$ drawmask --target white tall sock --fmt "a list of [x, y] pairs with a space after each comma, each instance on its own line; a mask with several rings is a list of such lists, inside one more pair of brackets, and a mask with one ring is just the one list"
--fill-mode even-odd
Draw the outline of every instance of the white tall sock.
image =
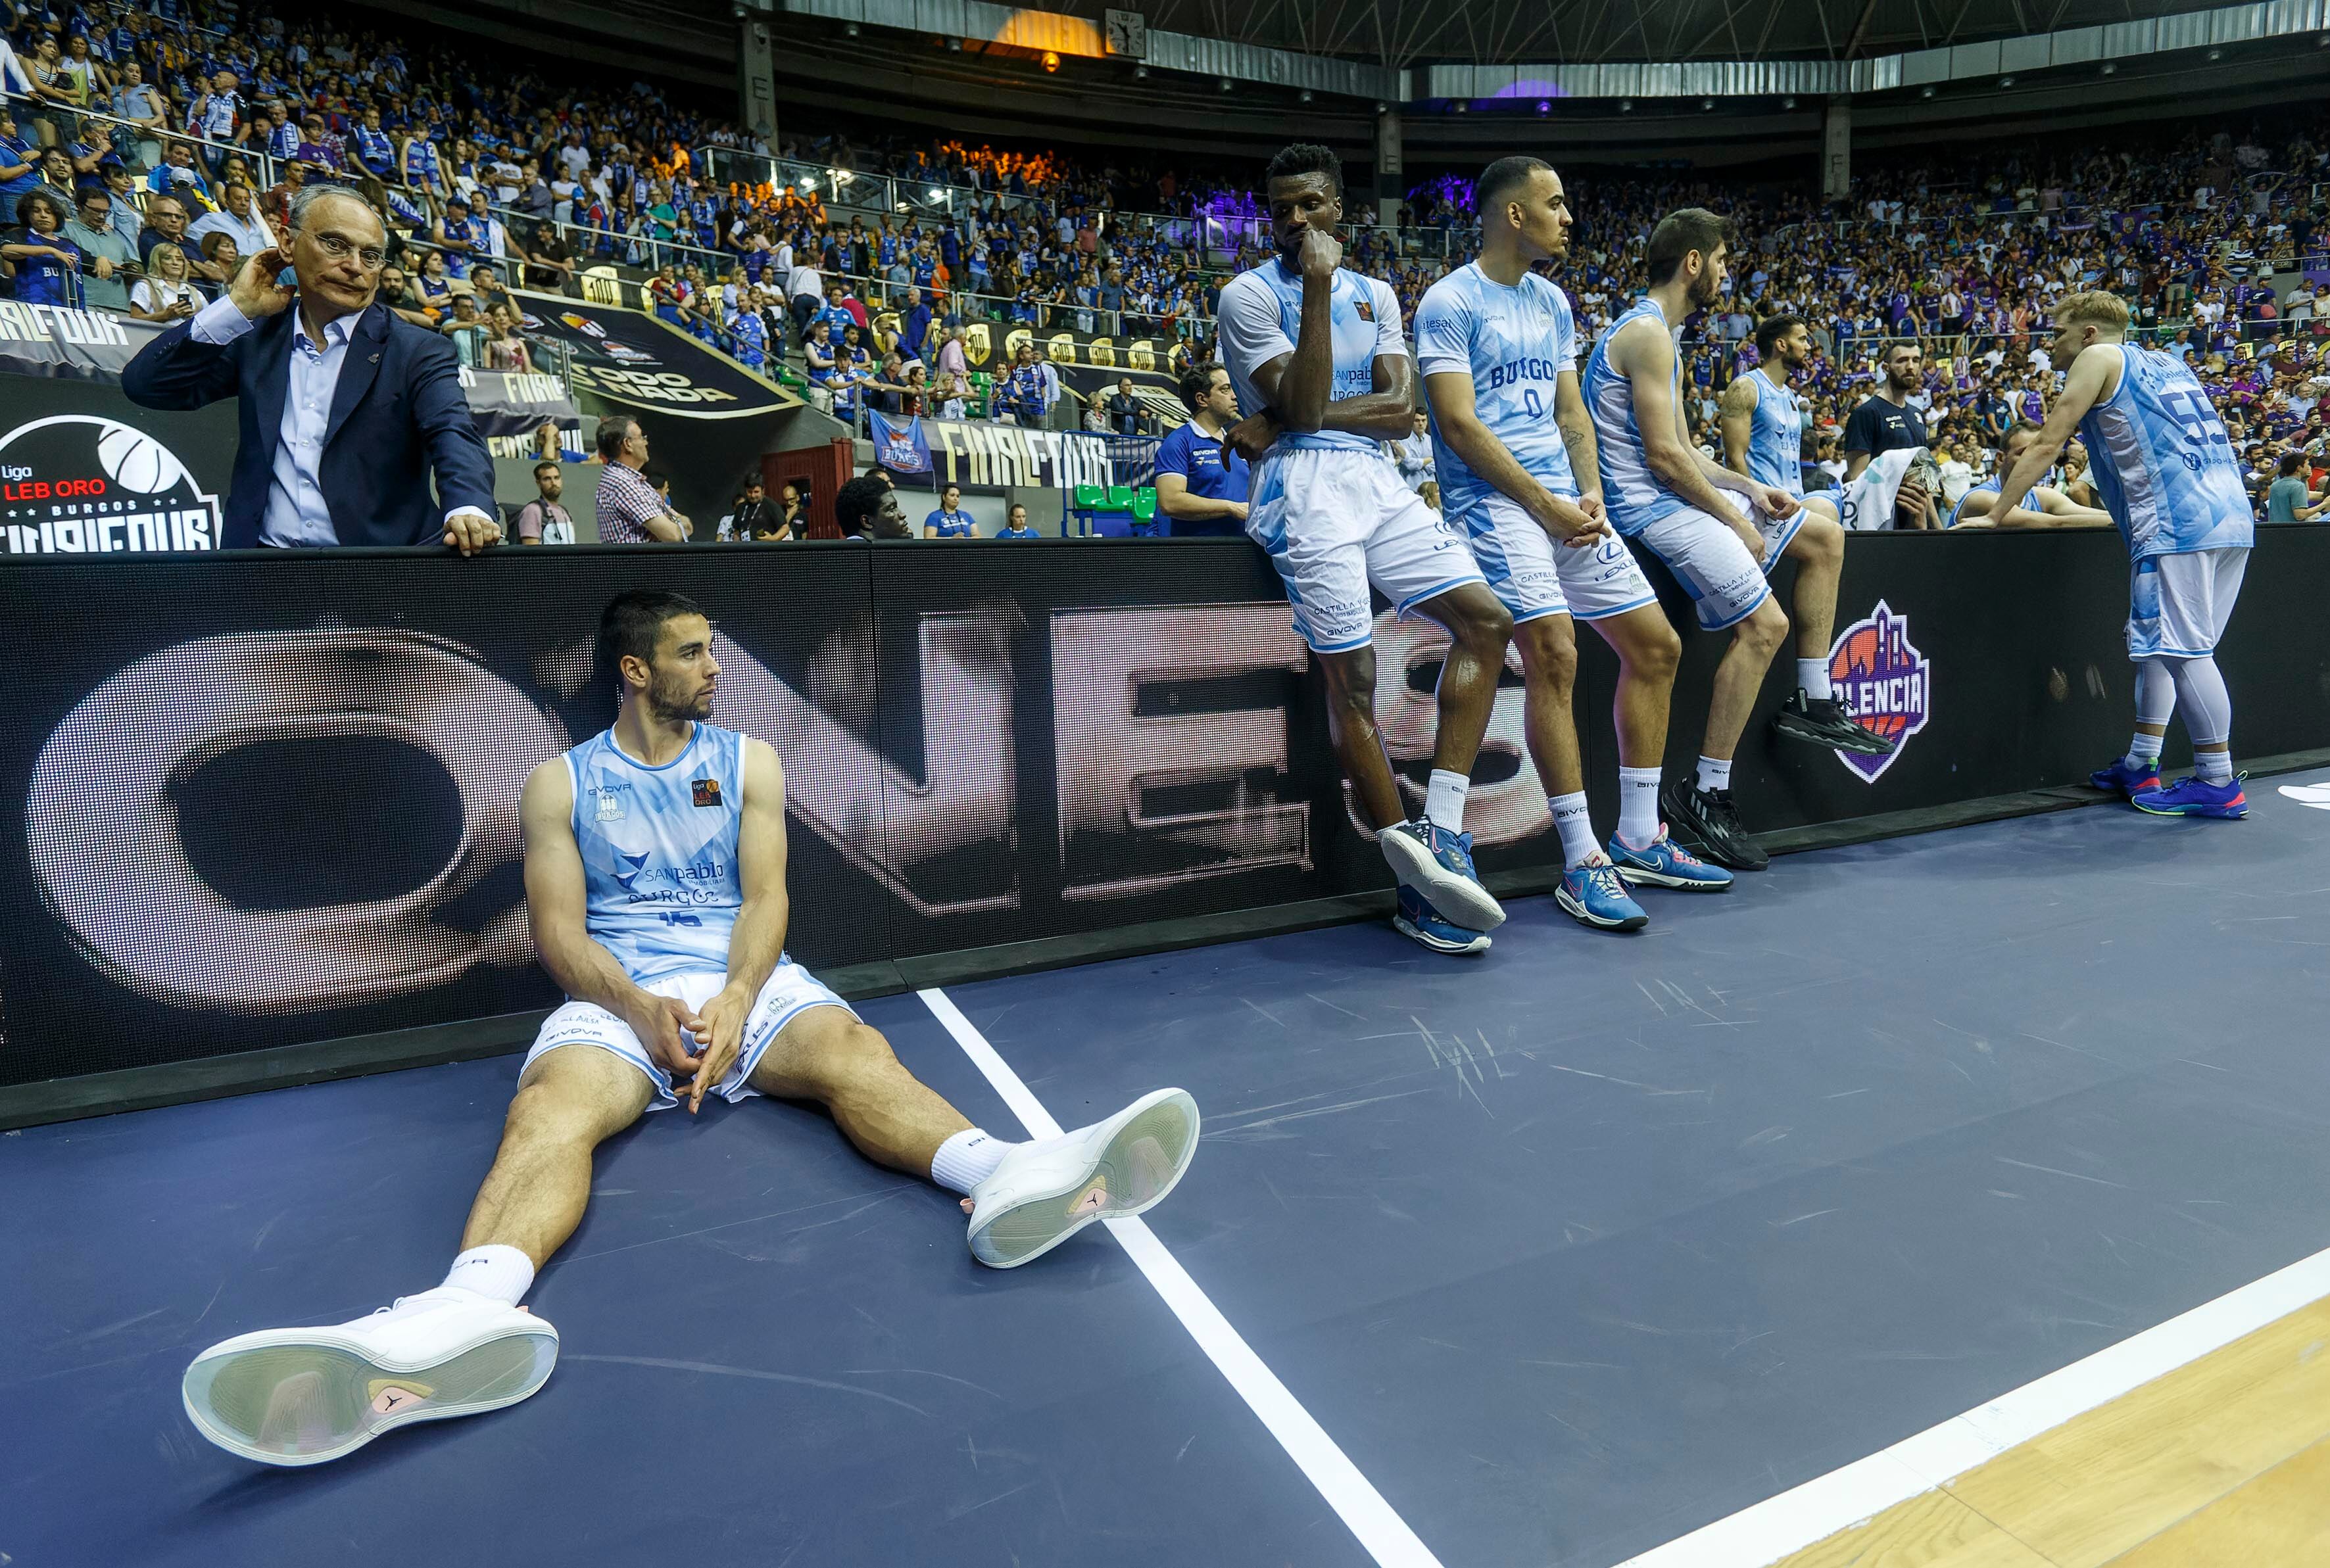
[[1618, 771], [1620, 793], [1620, 812], [1617, 828], [1618, 836], [1630, 846], [1646, 849], [1657, 837], [1660, 821], [1658, 802], [1659, 768], [1634, 769], [1621, 766]]
[[2156, 762], [2163, 750], [2163, 737], [2150, 735], [2139, 730], [2133, 733], [2130, 748], [2125, 760], [2131, 765]]
[[1435, 768], [1429, 775], [1425, 815], [1436, 826], [1452, 834], [1462, 832], [1463, 811], [1470, 781], [1467, 774]]
[[535, 1269], [530, 1258], [521, 1249], [503, 1244], [487, 1244], [459, 1253], [440, 1288], [461, 1289], [516, 1307], [534, 1281]]
[[2222, 786], [2232, 782], [2233, 774], [2229, 750], [2195, 751], [2195, 762], [2197, 774], [2204, 782]]
[[933, 1183], [967, 1196], [979, 1183], [993, 1174], [1007, 1155], [1019, 1144], [996, 1138], [978, 1129], [969, 1129], [952, 1136], [941, 1145], [933, 1158], [931, 1175]]
[[1809, 700], [1833, 700], [1829, 661], [1823, 657], [1800, 658], [1796, 662], [1798, 685]]
[[1714, 759], [1702, 754], [1698, 760], [1696, 781], [1698, 789], [1710, 791], [1729, 789], [1732, 763], [1730, 759]]
[[1567, 869], [1575, 869], [1593, 857], [1597, 848], [1592, 830], [1586, 796], [1583, 790], [1558, 797], [1549, 797], [1549, 805], [1562, 842]]

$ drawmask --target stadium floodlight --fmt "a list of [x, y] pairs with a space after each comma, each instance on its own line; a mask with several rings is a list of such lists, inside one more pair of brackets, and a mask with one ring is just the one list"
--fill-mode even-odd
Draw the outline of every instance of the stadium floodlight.
[[2206, 58], [2209, 62], [2215, 62], [2221, 61], [2223, 57], [2223, 51], [2220, 49], [2211, 49], [2207, 53]]
[[1055, 72], [1059, 69], [1060, 59], [1056, 52], [1046, 51], [1041, 57], [1041, 64], [1044, 71], [1048, 73]]
[[857, 38], [860, 34], [860, 29], [858, 24], [854, 22], [845, 24], [845, 36], [851, 38]]
[[1309, 106], [1313, 100], [1313, 94], [1312, 90], [1305, 89], [1299, 95], [1299, 103]]
[[1620, 114], [1632, 113], [1634, 106], [1632, 99], [1621, 99], [1617, 106]]
[[1549, 100], [1540, 99], [1536, 104], [1536, 111], [1538, 115], [1542, 116], [1549, 115], [1550, 106]]
[[959, 37], [952, 37], [947, 40], [947, 47], [951, 52], [961, 52], [963, 46], [963, 40]]
[[[1937, 96], [1937, 89], [1929, 84], [1920, 89], [1920, 99], [1930, 99]], [[2007, 85], [2007, 81], [2001, 84]]]
[[1149, 68], [1144, 64], [1135, 65], [1133, 73], [1136, 80], [1147, 80], [1149, 75]]
[[1227, 77], [1219, 79], [1218, 87], [1220, 91], [1227, 94], [1234, 91], [1236, 87], [1234, 80]]
[[1458, 99], [1452, 104], [1451, 112], [1461, 115], [1469, 112], [1469, 100]]
[[1703, 98], [1700, 106], [1702, 111], [1712, 111], [1716, 107], [1716, 100], [1711, 98]]
[[2116, 61], [2105, 61], [2100, 68], [2100, 74], [2106, 76], [2116, 74], [2117, 67]]
[[[1389, 106], [1386, 102], [1378, 101], [1374, 105], [1374, 112], [1379, 116], [1388, 113]], [[2325, 36], [2325, 43], [2330, 43], [2330, 36]]]
[[2010, 89], [2014, 86], [2016, 78], [2011, 74], [2003, 76], [1999, 80], [1998, 86], [2002, 89]]
[[1792, 111], [1797, 108], [1797, 99], [1793, 96], [1787, 96], [1782, 99], [1782, 109]]

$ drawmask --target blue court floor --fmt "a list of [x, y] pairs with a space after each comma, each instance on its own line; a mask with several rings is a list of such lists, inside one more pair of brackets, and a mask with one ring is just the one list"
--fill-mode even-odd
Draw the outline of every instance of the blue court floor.
[[[1520, 902], [1484, 959], [1435, 959], [1382, 927], [1353, 926], [966, 986], [947, 995], [1061, 1123], [1083, 1124], [1156, 1084], [1189, 1087], [1208, 1119], [1198, 1161], [1150, 1229], [1441, 1563], [1604, 1567], [1865, 1455], [2330, 1244], [2330, 1078], [2320, 1025], [2330, 1002], [2330, 816], [2278, 792], [2304, 777], [2252, 782], [2249, 822], [2184, 824], [2102, 807], [1783, 858], [1724, 899], [1645, 895], [1654, 924], [1634, 939], [1586, 932], [1539, 898]], [[1105, 1232], [1006, 1274], [971, 1262], [952, 1197], [862, 1163], [819, 1113], [766, 1102], [651, 1117], [601, 1149], [589, 1216], [528, 1299], [564, 1336], [560, 1368], [539, 1396], [501, 1413], [407, 1430], [318, 1470], [263, 1470], [203, 1443], [178, 1410], [178, 1375], [201, 1346], [243, 1329], [352, 1318], [439, 1280], [496, 1143], [516, 1056], [11, 1133], [0, 1141], [0, 1561], [14, 1564], [1364, 1564], [1369, 1554]], [[910, 1067], [991, 1129], [1019, 1135], [998, 1094], [920, 997], [865, 1004]]]

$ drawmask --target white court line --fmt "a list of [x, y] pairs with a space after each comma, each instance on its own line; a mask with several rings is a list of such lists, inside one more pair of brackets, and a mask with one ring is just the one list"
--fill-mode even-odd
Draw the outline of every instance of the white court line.
[[[1103, 1222], [1200, 1347], [1382, 1568], [1441, 1568], [1437, 1559], [1253, 1351], [1139, 1216]], [[1023, 1082], [942, 991], [933, 987], [917, 993], [1033, 1137], [1058, 1136], [1063, 1129]]]
[[1761, 1568], [1917, 1496], [1931, 1491], [2005, 1451], [2329, 1295], [2330, 1250], [2325, 1250], [1872, 1455], [1623, 1563], [1617, 1568]]

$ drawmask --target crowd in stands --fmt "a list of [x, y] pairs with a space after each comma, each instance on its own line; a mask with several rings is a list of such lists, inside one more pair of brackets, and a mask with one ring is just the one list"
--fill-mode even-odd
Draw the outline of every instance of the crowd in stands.
[[[1036, 345], [975, 376], [962, 349], [966, 322], [1178, 339], [1204, 359], [1220, 283], [1265, 257], [1252, 177], [826, 131], [767, 147], [682, 90], [384, 31], [337, 15], [210, 0], [1, 0], [0, 267], [18, 299], [113, 308], [162, 322], [188, 316], [279, 231], [291, 197], [314, 179], [350, 184], [384, 213], [393, 237], [384, 293], [406, 319], [448, 334], [466, 365], [538, 369], [511, 286], [567, 288], [581, 269], [610, 261], [640, 269], [648, 306], [754, 368], [801, 376], [818, 401], [853, 420], [861, 409], [1154, 432], [1155, 411], [1109, 388], [1075, 396]], [[1734, 217], [1739, 235], [1729, 298], [1684, 329], [1688, 413], [1711, 449], [1722, 389], [1754, 360], [1754, 322], [1781, 310], [1806, 317], [1818, 350], [1806, 374], [1814, 454], [1871, 386], [1881, 345], [1909, 336], [1924, 345], [1924, 409], [1935, 442], [1979, 477], [2004, 419], [2034, 413], [2054, 385], [2045, 350], [2048, 301], [2063, 291], [2108, 285], [2132, 299], [2140, 333], [2193, 359], [2264, 491], [2294, 449], [2322, 468], [2330, 386], [2312, 288], [2278, 297], [2294, 274], [2322, 265], [2330, 140], [2318, 113], [2277, 122], [2202, 127], [1975, 148], [1954, 159], [1864, 160], [1851, 204], [1823, 207], [1801, 184], [1569, 175], [1578, 233], [1560, 271], [1586, 342], [1626, 305], [1650, 224], [1672, 206], [1708, 203]], [[1349, 263], [1392, 283], [1406, 310], [1466, 251], [1462, 199], [1425, 191], [1400, 230], [1354, 228]], [[846, 206], [855, 178], [905, 181], [944, 198], [925, 211], [867, 213]], [[781, 176], [792, 165], [829, 171], [822, 184]]]

